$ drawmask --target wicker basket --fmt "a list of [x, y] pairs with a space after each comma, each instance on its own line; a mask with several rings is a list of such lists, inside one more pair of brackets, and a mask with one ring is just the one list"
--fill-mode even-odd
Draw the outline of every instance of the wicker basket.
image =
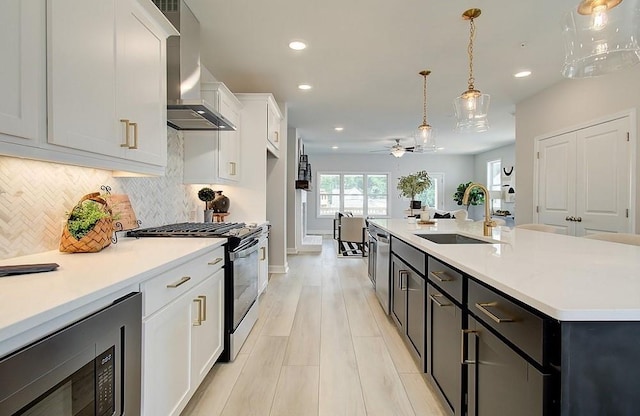
[[[68, 223], [64, 226], [59, 248], [61, 252], [77, 253], [86, 252], [98, 252], [110, 245], [113, 232], [112, 217], [107, 217], [99, 220], [95, 225], [93, 229], [79, 240], [72, 236], [68, 229]], [[103, 210], [111, 214], [111, 210], [105, 200], [101, 197], [99, 193], [92, 193], [86, 195], [80, 200], [76, 206], [80, 205], [86, 200], [90, 200], [103, 205]]]

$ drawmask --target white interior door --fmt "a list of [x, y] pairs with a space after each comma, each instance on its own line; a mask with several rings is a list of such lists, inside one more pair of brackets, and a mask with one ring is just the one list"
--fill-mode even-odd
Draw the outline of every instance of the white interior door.
[[575, 131], [542, 140], [538, 144], [538, 222], [558, 227], [560, 233], [571, 235], [575, 234], [575, 222], [566, 219], [575, 215], [576, 173], [576, 161], [575, 157], [576, 141]]
[[628, 216], [630, 180], [630, 155], [629, 142], [627, 136], [629, 129], [629, 118], [625, 117], [577, 131], [576, 150], [576, 216], [578, 220], [576, 224], [576, 236], [582, 236], [589, 233], [602, 232], [630, 232], [629, 228], [630, 222]]
[[629, 137], [630, 117], [626, 116], [571, 132], [543, 139], [538, 142], [538, 161], [537, 218], [538, 222], [555, 226], [564, 234], [577, 236], [600, 232], [631, 232], [630, 209], [630, 190], [635, 184], [631, 177], [631, 156]]

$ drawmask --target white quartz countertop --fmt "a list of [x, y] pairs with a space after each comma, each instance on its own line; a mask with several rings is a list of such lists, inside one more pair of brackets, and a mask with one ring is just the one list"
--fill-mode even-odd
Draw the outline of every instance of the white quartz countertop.
[[99, 309], [101, 302], [109, 302], [132, 290], [139, 290], [139, 283], [190, 260], [203, 255], [226, 242], [225, 238], [146, 238], [142, 239], [122, 238], [117, 244], [112, 244], [99, 253], [64, 253], [52, 251], [4, 260], [0, 260], [0, 265], [34, 264], [39, 263], [58, 263], [58, 269], [50, 272], [0, 277], [0, 356], [17, 346], [19, 342], [6, 342], [18, 336], [27, 337], [27, 332], [40, 327], [39, 333], [46, 333], [56, 326], [71, 323], [56, 319], [74, 312], [84, 313]]
[[[482, 224], [478, 222], [458, 222], [454, 220], [439, 220], [433, 225], [410, 224], [407, 220], [392, 220], [377, 219], [372, 222], [404, 241], [548, 315], [562, 321], [640, 321], [640, 247], [516, 228], [498, 227], [494, 229], [492, 237], [483, 237]], [[437, 244], [416, 235], [428, 233], [457, 233], [482, 239], [493, 240], [496, 244]]]

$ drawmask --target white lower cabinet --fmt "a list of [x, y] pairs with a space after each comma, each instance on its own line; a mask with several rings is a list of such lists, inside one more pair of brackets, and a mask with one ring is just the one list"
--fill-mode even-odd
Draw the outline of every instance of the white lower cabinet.
[[183, 296], [143, 322], [143, 343], [144, 347], [143, 370], [143, 415], [170, 415], [177, 414], [180, 404], [187, 400], [190, 387], [191, 299]]
[[190, 292], [192, 304], [191, 340], [192, 344], [191, 369], [191, 378], [193, 385], [197, 386], [207, 374], [217, 359], [221, 354], [224, 347], [223, 340], [223, 334], [224, 324], [223, 319], [224, 289], [224, 270], [220, 270], [199, 286]]
[[224, 252], [221, 246], [212, 253], [198, 258], [162, 275], [144, 282], [141, 286], [144, 298], [143, 337], [143, 385], [142, 414], [147, 416], [168, 415], [179, 415], [203, 379], [213, 366], [223, 350], [224, 290]]

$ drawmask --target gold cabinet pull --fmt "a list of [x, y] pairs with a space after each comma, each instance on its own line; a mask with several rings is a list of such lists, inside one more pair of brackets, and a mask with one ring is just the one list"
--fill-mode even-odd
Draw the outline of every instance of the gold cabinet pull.
[[475, 330], [464, 329], [462, 330], [461, 331], [461, 343], [460, 347], [461, 355], [460, 361], [462, 365], [471, 365], [476, 364], [476, 361], [473, 361], [465, 360], [464, 353], [464, 345], [465, 335], [468, 334], [479, 334], [479, 331]]
[[446, 271], [432, 271], [434, 272], [430, 272], [430, 275], [436, 279], [441, 282], [447, 282], [455, 280], [454, 278], [449, 275], [448, 275]]
[[133, 146], [129, 146], [129, 149], [138, 149], [138, 123], [136, 122], [132, 122], [129, 124], [133, 127], [134, 135], [134, 142]]
[[407, 283], [409, 272], [408, 270], [399, 270], [400, 284], [400, 288], [402, 291], [406, 291], [407, 289]]
[[202, 311], [203, 301], [202, 297], [199, 296], [198, 298], [192, 300], [198, 305], [198, 314], [197, 318], [192, 322], [193, 326], [198, 326], [202, 325], [202, 320], [203, 322], [202, 315]]
[[262, 261], [264, 261], [266, 258], [266, 248], [264, 247], [260, 247], [260, 256], [259, 260]]
[[219, 263], [224, 260], [223, 259], [219, 257], [214, 260], [210, 262], [208, 262], [208, 265], [214, 265]]
[[125, 147], [129, 148], [130, 136], [130, 120], [128, 119], [120, 119], [120, 122], [125, 124], [125, 143], [120, 144], [120, 147]]
[[274, 140], [276, 143], [279, 142], [279, 133], [278, 131], [274, 131]]
[[178, 281], [174, 283], [169, 284], [165, 287], [170, 288], [176, 288], [189, 281], [192, 278], [189, 276], [184, 276]]
[[438, 307], [443, 307], [450, 306], [454, 305], [451, 303], [442, 303], [437, 299], [442, 298], [444, 298], [444, 295], [440, 294], [430, 294], [429, 297]]
[[496, 315], [487, 308], [491, 308], [497, 306], [497, 302], [488, 302], [486, 303], [475, 303], [475, 307], [485, 314], [487, 316], [497, 323], [514, 322], [514, 319], [509, 317], [500, 317]]
[[236, 174], [236, 162], [229, 162], [230, 168], [230, 174], [231, 176], [235, 176]]
[[201, 300], [200, 304], [201, 306], [201, 322], [202, 322], [206, 321], [207, 317], [207, 303], [206, 296], [202, 295], [198, 296], [199, 297], [197, 298]]

